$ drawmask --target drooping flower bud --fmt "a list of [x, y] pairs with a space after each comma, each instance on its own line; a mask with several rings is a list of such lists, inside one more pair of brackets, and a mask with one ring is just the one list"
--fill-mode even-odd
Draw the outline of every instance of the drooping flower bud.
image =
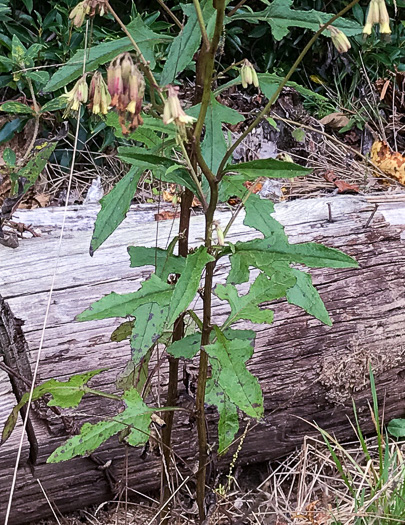
[[[124, 134], [128, 134], [130, 131], [135, 130], [138, 126], [143, 124], [141, 114], [142, 105], [145, 89], [145, 81], [142, 73], [134, 63], [129, 53], [123, 53], [118, 56], [111, 62], [107, 72], [108, 86], [108, 90], [111, 96], [111, 106], [116, 107], [120, 117], [119, 121]], [[126, 117], [128, 112], [131, 122], [128, 130], [126, 126]]]
[[391, 34], [390, 24], [390, 20], [388, 12], [386, 5], [385, 0], [380, 0], [378, 1], [379, 11], [379, 15], [380, 33], [383, 34], [387, 35]]
[[344, 53], [348, 51], [351, 47], [351, 45], [346, 35], [340, 30], [332, 26], [328, 26], [330, 27], [328, 28], [330, 32], [332, 42], [339, 53]]
[[365, 25], [363, 29], [363, 36], [366, 37], [371, 34], [373, 26], [376, 24], [379, 24], [380, 34], [385, 35], [391, 34], [391, 31], [389, 23], [389, 16], [385, 2], [385, 0], [371, 0], [368, 11]]
[[94, 114], [107, 114], [109, 106], [111, 102], [111, 97], [108, 91], [107, 86], [104, 81], [102, 76], [100, 72], [95, 72], [92, 79], [90, 84], [89, 97], [89, 107], [90, 111]]
[[88, 86], [86, 80], [86, 75], [83, 75], [76, 83], [72, 90], [60, 96], [67, 99], [67, 106], [64, 115], [65, 118], [71, 111], [78, 111], [80, 108], [82, 103], [85, 104], [88, 99]]
[[74, 21], [72, 22], [75, 27], [79, 27], [83, 24], [86, 14], [93, 18], [97, 13], [102, 17], [107, 10], [107, 5], [106, 0], [84, 0], [76, 5], [70, 13], [69, 18]]
[[178, 97], [179, 87], [170, 85], [166, 87], [168, 96], [164, 106], [163, 117], [163, 121], [166, 125], [174, 122], [179, 129], [180, 133], [185, 133], [185, 126], [193, 123], [196, 119], [192, 117], [187, 115], [182, 108]]
[[241, 72], [242, 86], [246, 89], [249, 85], [253, 84], [257, 89], [259, 87], [259, 83], [258, 79], [257, 74], [252, 64], [246, 59], [245, 59], [241, 67]]

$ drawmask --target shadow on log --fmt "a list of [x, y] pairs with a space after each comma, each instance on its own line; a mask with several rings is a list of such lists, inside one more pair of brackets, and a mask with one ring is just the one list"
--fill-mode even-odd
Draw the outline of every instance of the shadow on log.
[[[367, 370], [371, 362], [375, 375], [380, 405], [387, 420], [405, 414], [405, 246], [401, 236], [405, 222], [405, 203], [380, 207], [369, 226], [365, 227], [374, 207], [361, 197], [330, 198], [278, 204], [276, 217], [284, 224], [292, 242], [316, 241], [340, 249], [357, 259], [361, 269], [311, 270], [311, 274], [334, 323], [332, 327], [325, 326], [298, 308], [281, 300], [271, 304], [276, 319], [271, 326], [256, 325], [256, 349], [248, 367], [259, 379], [264, 393], [265, 415], [262, 421], [251, 426], [238, 459], [243, 464], [280, 458], [301, 445], [304, 436], [314, 434], [313, 429], [299, 417], [316, 423], [341, 439], [350, 439], [354, 434], [346, 416], [352, 417], [352, 396], [359, 408], [360, 420], [365, 433], [374, 431], [367, 404], [371, 397]], [[92, 258], [87, 254], [96, 208], [70, 208], [39, 368], [39, 382], [54, 377], [64, 381], [72, 374], [103, 367], [110, 370], [93, 379], [94, 388], [112, 390], [117, 374], [124, 368], [130, 354], [127, 342], [111, 343], [110, 335], [119, 322], [112, 320], [78, 323], [73, 318], [95, 300], [112, 291], [119, 293], [134, 291], [151, 271], [147, 268], [130, 269], [126, 247], [131, 244], [155, 246], [156, 226], [151, 208], [132, 209], [126, 221]], [[114, 437], [94, 455], [55, 465], [46, 464], [46, 457], [86, 420], [96, 421], [109, 415], [117, 408], [112, 402], [86, 397], [77, 411], [52, 412], [44, 403], [33, 405], [29, 430], [25, 436], [11, 513], [13, 524], [29, 523], [52, 514], [38, 480], [56, 509], [65, 512], [107, 500], [120, 490], [124, 469], [125, 448]], [[37, 355], [48, 295], [57, 256], [58, 230], [62, 217], [62, 209], [19, 212], [18, 219], [41, 228], [44, 236], [22, 241], [19, 248], [13, 250], [0, 246], [0, 292], [4, 300], [0, 304], [0, 423], [1, 427], [13, 406], [26, 389]], [[142, 458], [140, 449], [128, 449], [130, 487], [141, 493], [158, 489], [160, 484], [160, 459], [151, 453]], [[176, 413], [173, 446], [178, 463], [185, 476], [193, 476], [196, 454], [196, 432], [192, 422]], [[22, 427], [21, 420], [10, 439], [0, 447], [0, 520], [4, 519]], [[238, 217], [231, 230], [229, 241], [246, 240], [258, 234], [242, 225], [243, 217]], [[159, 244], [164, 248], [170, 234], [177, 226], [168, 221], [159, 225]], [[216, 413], [208, 408], [209, 442], [216, 442]], [[193, 217], [191, 238], [202, 237], [204, 217]], [[216, 300], [214, 304], [214, 319], [219, 320], [227, 314], [226, 304]], [[193, 406], [179, 377], [180, 403], [188, 407]], [[212, 471], [230, 463], [230, 452], [224, 459], [212, 458]], [[228, 269], [226, 262], [217, 267], [216, 282], [223, 282]], [[167, 369], [161, 369], [161, 394], [165, 392]], [[223, 225], [231, 216], [225, 211], [216, 214]], [[333, 222], [328, 221], [328, 201], [331, 205]], [[193, 363], [185, 367], [192, 381]], [[151, 392], [156, 399], [159, 387], [156, 382]]]

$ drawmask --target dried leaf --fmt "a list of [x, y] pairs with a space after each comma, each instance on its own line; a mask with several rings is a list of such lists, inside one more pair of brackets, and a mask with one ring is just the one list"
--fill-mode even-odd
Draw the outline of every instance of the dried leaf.
[[371, 161], [377, 166], [386, 174], [394, 178], [403, 185], [405, 185], [405, 157], [398, 152], [393, 152], [387, 143], [382, 141], [375, 141], [371, 150]]
[[339, 112], [335, 112], [328, 115], [321, 119], [320, 122], [322, 125], [327, 126], [334, 129], [339, 129], [344, 127], [348, 125], [349, 123], [349, 118], [343, 113]]
[[155, 221], [172, 220], [180, 217], [180, 213], [179, 211], [175, 212], [167, 210], [168, 211], [164, 211], [155, 214]]

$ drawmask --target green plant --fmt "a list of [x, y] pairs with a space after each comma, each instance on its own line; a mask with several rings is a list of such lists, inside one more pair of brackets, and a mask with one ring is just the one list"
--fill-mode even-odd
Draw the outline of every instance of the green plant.
[[[228, 2], [224, 0], [205, 1], [182, 5], [187, 20], [182, 31], [171, 41], [163, 68], [157, 64], [155, 51], [165, 44], [165, 39], [155, 33], [138, 17], [126, 27], [107, 0], [91, 1], [113, 16], [124, 32], [125, 37], [80, 51], [50, 79], [44, 89], [52, 93], [79, 79], [74, 88], [64, 97], [73, 110], [87, 101], [82, 58], [86, 56], [85, 71], [94, 71], [113, 59], [108, 71], [111, 103], [119, 112], [105, 116], [107, 125], [114, 126], [117, 136], [136, 142], [118, 148], [119, 157], [132, 168], [102, 200], [90, 246], [91, 256], [124, 220], [142, 173], [149, 169], [157, 179], [184, 186], [178, 235], [172, 239], [167, 249], [130, 246], [128, 250], [131, 267], [150, 265], [156, 269], [138, 291], [104, 296], [77, 317], [79, 322], [117, 317], [127, 319], [112, 336], [114, 340], [130, 339], [131, 357], [117, 387], [123, 394], [109, 394], [94, 390], [86, 385], [100, 370], [72, 377], [65, 384], [52, 379], [26, 394], [10, 416], [3, 432], [3, 442], [14, 429], [19, 409], [26, 403], [47, 393], [53, 395], [49, 404], [64, 408], [77, 406], [85, 393], [117, 400], [117, 414], [110, 419], [84, 424], [80, 431], [49, 457], [48, 462], [58, 462], [91, 452], [107, 439], [117, 434], [128, 444], [136, 446], [147, 441], [153, 412], [163, 412], [166, 425], [162, 433], [163, 460], [169, 469], [172, 425], [177, 402], [178, 367], [180, 359], [200, 358], [195, 406], [199, 456], [199, 465], [196, 480], [200, 522], [205, 518], [204, 505], [208, 451], [204, 404], [214, 404], [218, 410], [218, 453], [223, 454], [230, 448], [239, 429], [238, 410], [255, 419], [260, 419], [264, 412], [262, 392], [258, 381], [245, 366], [254, 349], [255, 331], [238, 329], [236, 323], [241, 319], [256, 323], [272, 323], [273, 311], [258, 307], [263, 303], [284, 297], [329, 326], [331, 320], [309, 274], [290, 265], [297, 263], [312, 267], [357, 267], [356, 261], [339, 251], [314, 243], [290, 244], [282, 226], [271, 216], [275, 206], [244, 187], [244, 183], [262, 176], [287, 178], [303, 176], [311, 170], [292, 163], [268, 159], [232, 164], [232, 153], [241, 141], [266, 117], [281, 91], [319, 35], [333, 22], [350, 31], [352, 25], [339, 18], [358, 1], [353, 1], [336, 15], [293, 13], [289, 2], [281, 0], [271, 5], [280, 8], [270, 25], [277, 39], [281, 39], [293, 24], [315, 30], [285, 78], [269, 74], [258, 75], [258, 80], [269, 101], [232, 146], [227, 145], [221, 124], [243, 122], [243, 115], [217, 102], [216, 95], [228, 85], [214, 86], [215, 59], [220, 50], [223, 27], [233, 22], [233, 16], [225, 17]], [[165, 347], [169, 364], [169, 382], [165, 406], [148, 406], [149, 362], [158, 344]], [[200, 200], [205, 219], [205, 242], [197, 247], [189, 245], [190, 209], [194, 196]], [[196, 67], [193, 106], [186, 115], [177, 96], [176, 77]], [[256, 230], [259, 238], [234, 244], [227, 240], [227, 235], [237, 215], [244, 208], [244, 224]], [[241, 203], [223, 230], [213, 218], [218, 204], [234, 195], [241, 197]], [[229, 305], [229, 315], [221, 324], [213, 317], [212, 300], [214, 295]], [[225, 283], [215, 285], [214, 274], [217, 263], [227, 257], [232, 267]], [[144, 82], [139, 76], [139, 69], [145, 75], [150, 105], [149, 113], [140, 113]], [[189, 307], [198, 292], [203, 299], [202, 319]], [[241, 296], [237, 284], [248, 283], [252, 268], [259, 272], [245, 294]], [[168, 486], [164, 483], [161, 494], [164, 504], [169, 500]], [[264, 13], [250, 13], [254, 23], [263, 22]], [[136, 65], [127, 52], [134, 48]], [[241, 83], [239, 76], [230, 83]]]
[[[363, 458], [359, 458], [357, 451], [350, 451], [324, 430], [318, 427], [329, 451], [333, 462], [353, 501], [352, 520], [355, 525], [367, 525], [371, 524], [388, 525], [395, 523], [402, 523], [405, 518], [405, 460], [399, 446], [389, 438], [380, 421], [377, 393], [371, 365], [369, 369], [372, 398], [372, 406], [370, 406], [370, 416], [374, 424], [376, 436], [372, 444], [365, 438], [361, 429], [355, 403], [353, 401], [353, 409], [355, 421], [354, 429], [361, 448]], [[395, 436], [402, 435], [396, 432], [399, 420], [395, 420], [389, 424]], [[336, 516], [344, 514], [348, 509], [338, 509]], [[333, 523], [337, 525], [343, 522], [337, 516]]]

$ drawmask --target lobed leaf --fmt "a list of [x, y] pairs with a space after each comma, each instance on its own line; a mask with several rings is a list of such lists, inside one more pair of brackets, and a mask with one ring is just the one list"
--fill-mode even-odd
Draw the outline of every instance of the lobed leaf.
[[149, 279], [143, 282], [141, 288], [136, 292], [125, 294], [118, 294], [114, 292], [93, 303], [89, 308], [77, 316], [75, 320], [82, 321], [98, 320], [115, 317], [125, 317], [134, 315], [135, 310], [140, 306], [150, 303], [155, 302], [162, 306], [166, 306], [171, 302], [173, 293], [173, 287], [160, 279], [156, 274], [152, 274]]
[[[82, 374], [75, 375], [69, 378], [67, 382], [62, 382], [52, 379], [34, 388], [32, 396], [32, 401], [36, 401], [46, 394], [52, 394], [52, 399], [47, 402], [48, 406], [57, 406], [61, 408], [70, 408], [78, 406], [85, 394], [84, 385], [96, 375], [107, 369], [99, 369]], [[4, 443], [10, 436], [17, 422], [20, 409], [29, 401], [30, 393], [26, 392], [22, 397], [19, 403], [13, 408], [7, 420], [3, 429], [1, 443]]]
[[136, 367], [145, 356], [151, 347], [155, 345], [163, 333], [168, 314], [169, 306], [162, 306], [157, 303], [148, 303], [138, 307], [133, 313], [136, 318], [132, 331], [130, 341], [132, 361]]
[[237, 339], [227, 339], [218, 327], [215, 327], [215, 332], [217, 339], [215, 343], [205, 346], [205, 350], [209, 356], [211, 365], [216, 366], [214, 359], [218, 361], [218, 385], [231, 401], [248, 415], [252, 417], [259, 418], [263, 416], [263, 399], [261, 389], [257, 379], [247, 369], [245, 363], [253, 355], [253, 348], [249, 341]]
[[130, 256], [130, 267], [139, 267], [149, 265], [153, 265], [158, 276], [163, 279], [167, 279], [169, 274], [181, 274], [184, 268], [186, 261], [184, 257], [173, 255], [168, 252], [170, 251], [159, 248], [139, 246], [128, 246], [128, 252]]
[[149, 438], [149, 427], [151, 420], [151, 416], [154, 410], [146, 405], [137, 391], [133, 389], [125, 392], [123, 398], [127, 408], [121, 413], [117, 414], [114, 418], [94, 424], [86, 423], [82, 426], [79, 434], [69, 439], [61, 446], [56, 449], [47, 460], [47, 463], [56, 463], [71, 459], [76, 456], [81, 456], [90, 454], [111, 437], [123, 431], [130, 431], [125, 439], [131, 446], [137, 446], [146, 442]]
[[179, 279], [176, 284], [173, 294], [170, 300], [170, 306], [167, 323], [170, 324], [174, 323], [178, 316], [185, 311], [195, 296], [200, 285], [201, 275], [204, 268], [207, 263], [214, 261], [214, 257], [207, 253], [207, 247], [201, 246], [193, 253], [188, 256], [183, 270]]

